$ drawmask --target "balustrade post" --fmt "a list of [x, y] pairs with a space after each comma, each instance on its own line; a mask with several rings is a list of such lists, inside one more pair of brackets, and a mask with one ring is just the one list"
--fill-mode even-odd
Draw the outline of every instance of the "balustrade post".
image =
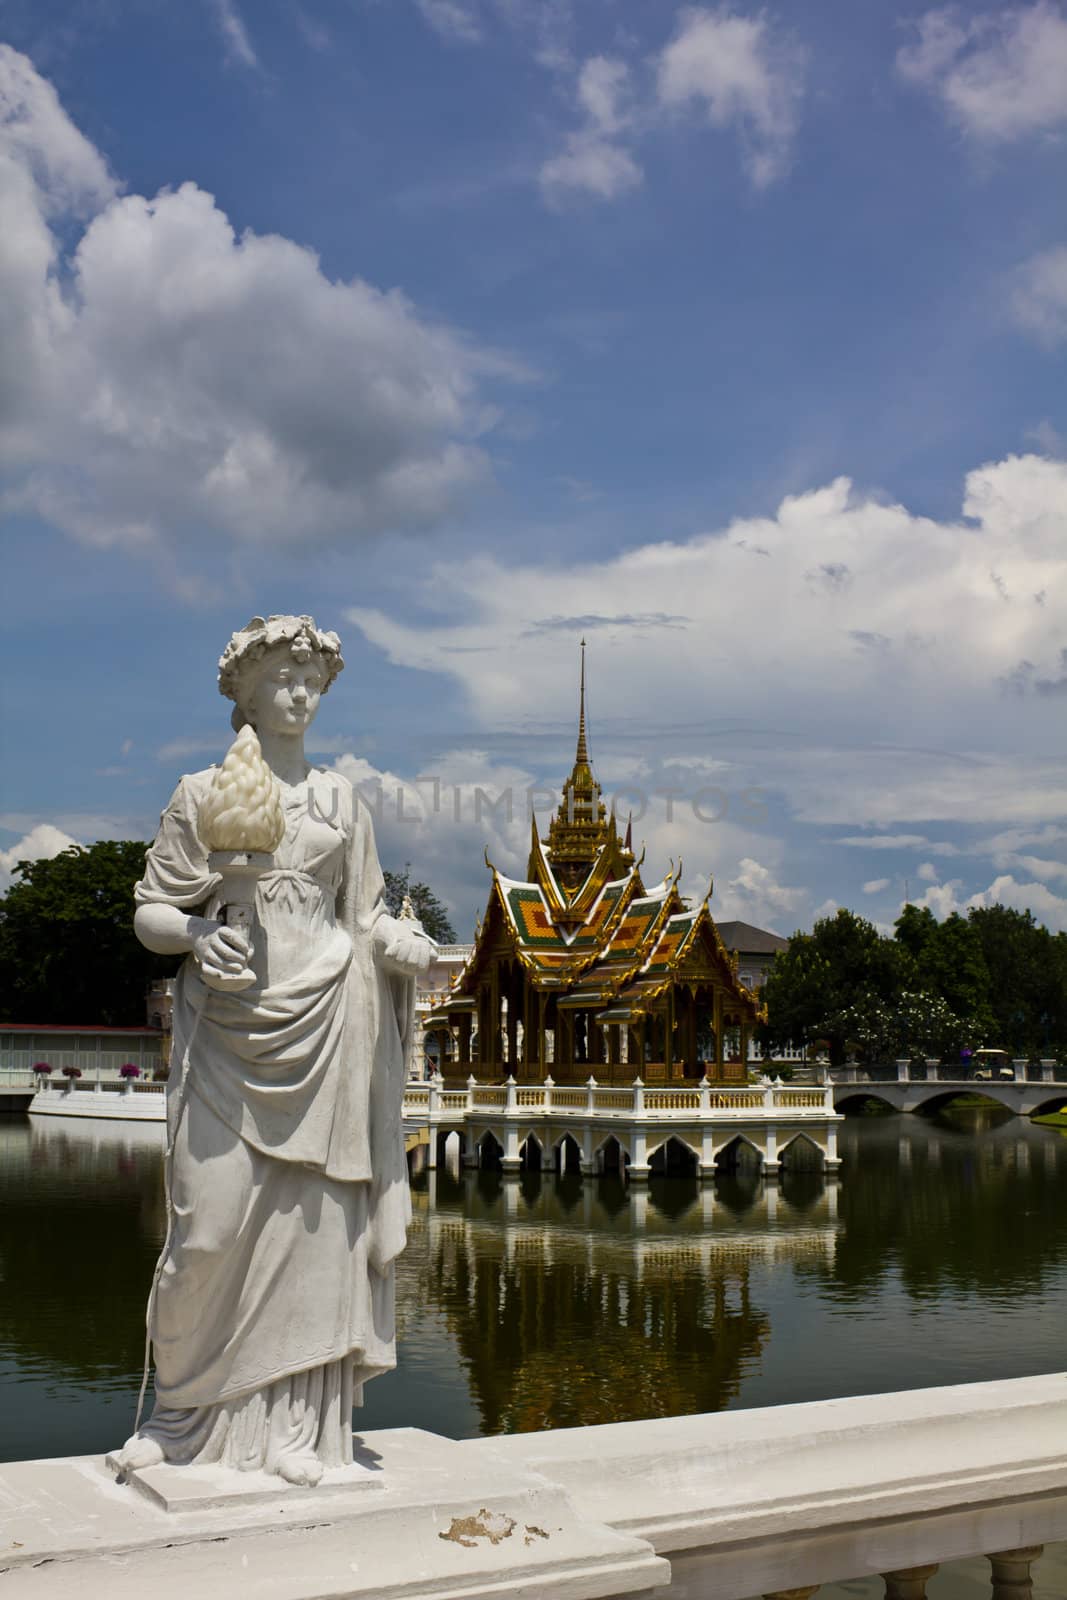
[[550, 1111], [552, 1107], [552, 1092], [554, 1088], [554, 1080], [550, 1074], [544, 1078], [543, 1091], [544, 1096], [543, 1103], [546, 1111]]
[[699, 1106], [699, 1115], [703, 1118], [710, 1112], [710, 1083], [706, 1075], [701, 1078], [698, 1086]]
[[1042, 1082], [1053, 1082], [1055, 1078], [1056, 1061], [1054, 1059], [1042, 1058], [1040, 1062], [1041, 1078]]
[[939, 1060], [936, 1058], [925, 1058], [926, 1075], [928, 1082], [937, 1082], [938, 1078]]
[[928, 1565], [895, 1571], [883, 1574], [885, 1586], [885, 1600], [926, 1600], [927, 1594], [926, 1586], [929, 1579], [937, 1574], [940, 1565], [935, 1563]]
[[595, 1092], [598, 1086], [595, 1077], [591, 1074], [586, 1083], [587, 1090], [586, 1107], [587, 1115], [593, 1115], [595, 1108]]
[[830, 1123], [826, 1131], [826, 1146], [825, 1169], [828, 1174], [839, 1170], [840, 1162], [837, 1145], [837, 1124]]
[[898, 1082], [908, 1082], [910, 1075], [910, 1058], [897, 1058], [895, 1062]]
[[474, 1092], [477, 1086], [477, 1081], [473, 1073], [468, 1076], [466, 1084], [466, 1110], [469, 1114], [474, 1109]]
[[1034, 1588], [1030, 1572], [1031, 1563], [1040, 1557], [1044, 1547], [1039, 1545], [1002, 1552], [988, 1556], [991, 1567], [992, 1587], [991, 1600], [1030, 1600]]
[[517, 1109], [517, 1087], [515, 1079], [510, 1073], [505, 1082], [506, 1093], [505, 1104], [505, 1114], [512, 1115]]
[[1013, 1058], [1012, 1064], [1014, 1081], [1017, 1083], [1025, 1083], [1028, 1063], [1028, 1058]]
[[643, 1080], [638, 1076], [633, 1081], [633, 1102], [632, 1109], [635, 1116], [643, 1116], [645, 1111], [644, 1096], [644, 1087]]

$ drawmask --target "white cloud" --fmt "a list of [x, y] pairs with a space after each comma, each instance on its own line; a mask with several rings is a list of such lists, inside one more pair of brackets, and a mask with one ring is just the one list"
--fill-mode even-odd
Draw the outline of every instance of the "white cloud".
[[417, 9], [429, 26], [445, 39], [465, 44], [476, 44], [482, 41], [482, 29], [476, 10], [460, 0], [416, 0]]
[[940, 875], [936, 866], [931, 862], [922, 862], [918, 868], [917, 875], [920, 881], [930, 884], [935, 884], [939, 881]]
[[1043, 343], [1051, 346], [1067, 340], [1067, 245], [1059, 245], [1037, 254], [1020, 269], [1012, 298], [1013, 313], [1019, 325], [1036, 336]]
[[579, 74], [576, 93], [579, 107], [585, 117], [582, 127], [568, 135], [563, 152], [543, 164], [539, 175], [543, 193], [549, 202], [557, 205], [567, 193], [578, 191], [604, 199], [611, 199], [642, 182], [642, 172], [620, 139], [630, 120], [628, 101], [630, 92], [629, 69], [621, 60], [596, 55], [585, 62]]
[[7, 849], [0, 848], [0, 893], [5, 893], [13, 881], [17, 864], [21, 861], [32, 861], [50, 859], [79, 842], [75, 838], [50, 823], [37, 823], [14, 845]]
[[683, 109], [697, 104], [713, 128], [733, 128], [741, 141], [744, 163], [753, 183], [761, 188], [781, 176], [787, 167], [803, 89], [804, 63], [802, 52], [774, 31], [764, 15], [740, 16], [725, 8], [713, 11], [695, 7], [682, 10], [674, 36], [660, 56], [658, 66], [658, 92], [660, 103], [668, 109]]
[[877, 850], [893, 850], [922, 847], [929, 847], [929, 842], [923, 835], [903, 834], [875, 834], [850, 836], [839, 838], [834, 842], [839, 846]]
[[862, 888], [862, 892], [867, 895], [880, 893], [888, 887], [891, 881], [889, 878], [884, 877], [869, 880], [863, 883]]
[[957, 879], [941, 885], [931, 886], [916, 904], [929, 907], [940, 920], [955, 912], [965, 914], [970, 910], [999, 904], [1022, 911], [1030, 910], [1036, 919], [1055, 931], [1067, 931], [1067, 899], [1057, 895], [1044, 884], [1038, 881], [1018, 882], [1012, 874], [1004, 874], [995, 878], [986, 889], [967, 896], [962, 894], [962, 881]]
[[[744, 519], [683, 541], [644, 544], [607, 559], [507, 566], [491, 555], [458, 570], [445, 561], [432, 566], [416, 585], [431, 618], [415, 623], [358, 606], [347, 613], [394, 662], [455, 677], [484, 721], [511, 725], [528, 707], [529, 684], [536, 681], [542, 713], [565, 712], [572, 699], [577, 654], [545, 645], [587, 635], [603, 713], [629, 718], [631, 750], [651, 738], [664, 759], [692, 750], [692, 738], [669, 727], [706, 723], [711, 689], [716, 707], [740, 708], [750, 730], [791, 729], [759, 762], [811, 818], [879, 824], [945, 817], [1011, 821], [1048, 816], [1049, 789], [1062, 782], [1062, 762], [1046, 756], [1067, 613], [1067, 466], [1030, 455], [988, 464], [967, 475], [964, 522], [936, 522], [874, 497], [856, 495], [847, 480], [784, 499], [773, 516]], [[1020, 754], [1027, 741], [1044, 768], [1023, 784], [997, 756], [997, 732]], [[888, 848], [916, 847], [935, 855], [925, 830], [880, 827]], [[996, 687], [1025, 658], [1035, 665], [1032, 686], [1019, 699]], [[811, 583], [813, 570], [847, 570], [848, 587]], [[771, 615], [776, 627], [752, 650], [751, 618]], [[850, 757], [822, 752], [828, 725]], [[871, 796], [866, 813], [852, 807], [855, 783]], [[523, 595], [524, 629], [515, 630], [514, 595]], [[747, 553], [752, 542], [769, 552], [756, 564]], [[560, 616], [560, 594], [566, 594], [571, 616]], [[708, 755], [735, 756], [720, 743]]]
[[971, 17], [954, 7], [932, 10], [916, 21], [917, 39], [897, 53], [897, 67], [903, 77], [940, 95], [951, 118], [969, 135], [988, 142], [1009, 141], [1040, 132], [1051, 132], [1067, 122], [1067, 19], [1059, 5], [1039, 0], [1034, 4]]
[[233, 0], [212, 0], [213, 5], [229, 58], [249, 68], [258, 69], [260, 64], [241, 16]]
[[[65, 116], [53, 91], [24, 56], [0, 46], [0, 200], [6, 221], [0, 236], [0, 459], [11, 479], [0, 509], [35, 512], [78, 537], [98, 544], [147, 544], [209, 528], [239, 541], [292, 542], [430, 525], [451, 514], [491, 471], [484, 443], [483, 380], [524, 376], [518, 365], [425, 318], [399, 291], [325, 277], [313, 252], [277, 235], [237, 234], [212, 197], [190, 183], [152, 198], [117, 195], [102, 159]], [[77, 212], [94, 214], [68, 257], [59, 249]]]
[[780, 921], [788, 922], [791, 914], [799, 910], [808, 900], [807, 890], [789, 887], [779, 883], [771, 870], [751, 857], [742, 857], [736, 875], [730, 880], [715, 913], [721, 917], [737, 916], [758, 923]]

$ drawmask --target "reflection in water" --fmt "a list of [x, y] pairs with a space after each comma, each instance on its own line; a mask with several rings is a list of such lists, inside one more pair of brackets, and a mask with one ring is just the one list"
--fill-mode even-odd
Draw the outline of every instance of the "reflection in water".
[[[654, 1181], [647, 1190], [536, 1174], [516, 1182], [491, 1173], [431, 1174], [416, 1186], [413, 1236], [398, 1273], [399, 1369], [369, 1386], [360, 1427], [423, 1426], [454, 1435], [583, 1424], [1058, 1370], [1067, 1311], [1067, 1143], [1058, 1132], [997, 1114], [972, 1111], [937, 1117], [857, 1117], [841, 1128], [843, 1175], [838, 1185], [801, 1171], [766, 1185], [751, 1171], [722, 1176], [712, 1185], [677, 1179]], [[161, 1186], [162, 1126], [14, 1118], [0, 1120], [0, 1458], [103, 1450], [128, 1433], [140, 1376], [146, 1293], [165, 1225]]]
[[745, 1373], [756, 1363], [770, 1330], [768, 1318], [753, 1300], [750, 1281], [753, 1265], [833, 1258], [835, 1227], [824, 1203], [817, 1219], [800, 1216], [773, 1188], [751, 1183], [741, 1222], [712, 1187], [676, 1181], [628, 1191], [618, 1184], [531, 1178], [521, 1185], [483, 1172], [464, 1184], [430, 1175], [428, 1193], [415, 1196], [420, 1252], [429, 1263], [420, 1291], [443, 1312], [467, 1369], [484, 1432], [525, 1431], [721, 1409], [737, 1396]]

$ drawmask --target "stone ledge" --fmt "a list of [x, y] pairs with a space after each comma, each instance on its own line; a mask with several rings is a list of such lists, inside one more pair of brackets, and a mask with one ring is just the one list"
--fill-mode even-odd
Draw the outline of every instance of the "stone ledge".
[[[380, 1489], [337, 1481], [322, 1492], [272, 1483], [260, 1493], [238, 1481], [235, 1492], [222, 1494], [207, 1469], [193, 1489], [193, 1504], [174, 1494], [168, 1478], [149, 1493], [117, 1484], [100, 1457], [72, 1458], [0, 1465], [0, 1591], [6, 1600], [78, 1600], [106, 1593], [111, 1600], [165, 1599], [244, 1591], [268, 1600], [507, 1600], [512, 1595], [587, 1600], [647, 1592], [669, 1579], [669, 1567], [645, 1541], [577, 1516], [565, 1492], [529, 1470], [470, 1462], [454, 1442], [412, 1429], [370, 1435], [366, 1442], [380, 1459]], [[183, 1469], [148, 1470], [175, 1476]]]

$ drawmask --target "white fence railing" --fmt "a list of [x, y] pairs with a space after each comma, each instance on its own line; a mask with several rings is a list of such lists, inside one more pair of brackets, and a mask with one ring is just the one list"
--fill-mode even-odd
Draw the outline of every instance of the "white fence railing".
[[698, 1084], [668, 1088], [648, 1088], [638, 1079], [628, 1087], [598, 1085], [592, 1076], [584, 1086], [559, 1086], [549, 1077], [540, 1085], [519, 1084], [511, 1077], [504, 1084], [484, 1085], [471, 1078], [464, 1089], [445, 1088], [439, 1079], [406, 1085], [403, 1114], [410, 1120], [438, 1120], [482, 1114], [528, 1117], [532, 1114], [559, 1116], [621, 1116], [647, 1120], [659, 1118], [695, 1120], [732, 1114], [747, 1119], [835, 1116], [832, 1086], [792, 1088], [778, 1084], [732, 1088], [717, 1087], [705, 1079]]

